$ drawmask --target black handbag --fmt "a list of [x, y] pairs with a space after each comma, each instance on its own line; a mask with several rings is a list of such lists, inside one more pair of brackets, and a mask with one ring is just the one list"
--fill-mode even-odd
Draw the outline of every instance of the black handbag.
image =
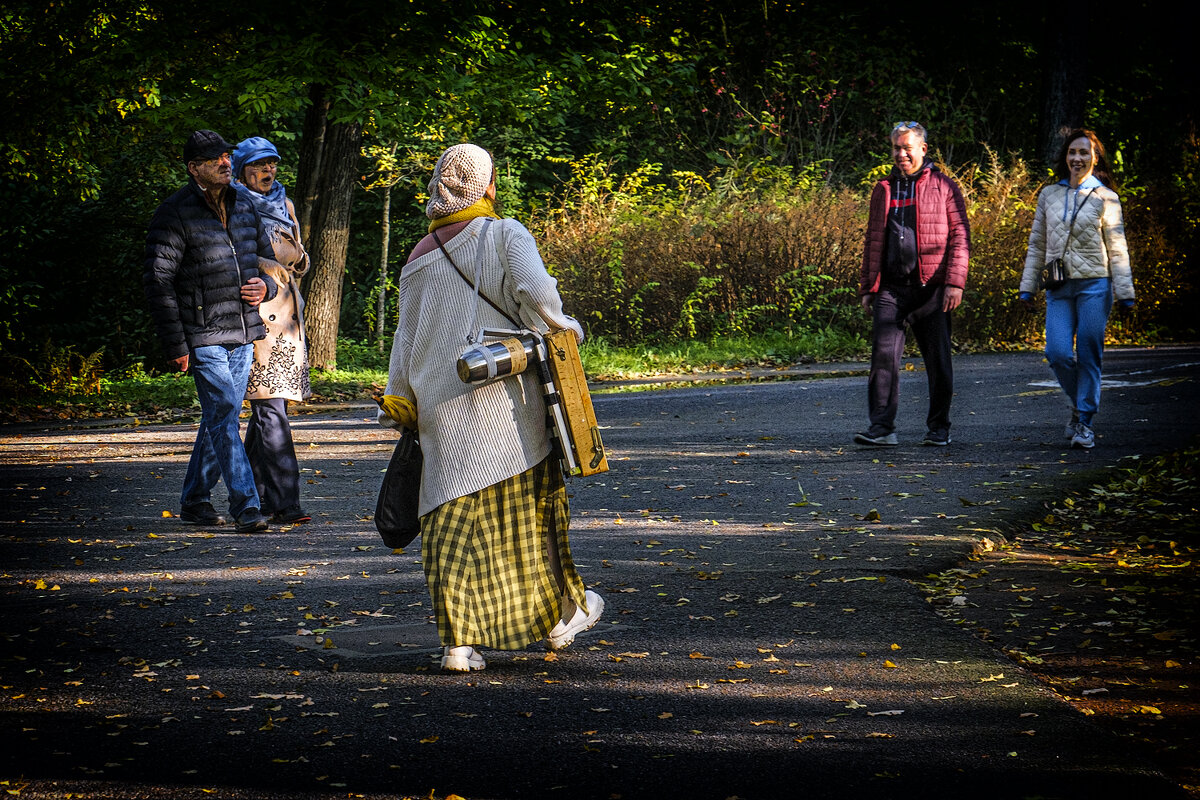
[[418, 510], [423, 458], [416, 431], [405, 429], [387, 466], [378, 497], [374, 519], [376, 527], [387, 547], [395, 549], [404, 547], [413, 541], [420, 532]]
[[1068, 280], [1068, 275], [1063, 258], [1058, 258], [1046, 264], [1042, 271], [1041, 281], [1043, 289], [1050, 290], [1054, 290], [1060, 288], [1066, 284]]

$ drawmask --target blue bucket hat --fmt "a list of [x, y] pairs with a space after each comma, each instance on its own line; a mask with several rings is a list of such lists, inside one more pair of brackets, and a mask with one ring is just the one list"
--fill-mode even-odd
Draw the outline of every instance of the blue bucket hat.
[[273, 144], [265, 138], [259, 137], [249, 137], [238, 144], [232, 153], [232, 167], [234, 177], [240, 180], [243, 168], [246, 164], [266, 158], [280, 159], [279, 153]]

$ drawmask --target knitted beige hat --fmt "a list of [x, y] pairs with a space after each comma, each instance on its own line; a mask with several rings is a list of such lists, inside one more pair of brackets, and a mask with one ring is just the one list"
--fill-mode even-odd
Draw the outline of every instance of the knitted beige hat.
[[429, 198], [426, 213], [431, 220], [436, 220], [467, 208], [482, 198], [492, 180], [493, 162], [488, 152], [474, 144], [464, 143], [450, 147], [440, 156], [428, 187]]

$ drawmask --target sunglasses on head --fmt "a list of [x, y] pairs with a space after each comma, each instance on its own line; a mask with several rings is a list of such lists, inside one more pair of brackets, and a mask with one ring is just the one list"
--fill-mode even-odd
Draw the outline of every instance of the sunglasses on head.
[[920, 127], [919, 123], [915, 121], [904, 121], [895, 123], [893, 130], [910, 129]]

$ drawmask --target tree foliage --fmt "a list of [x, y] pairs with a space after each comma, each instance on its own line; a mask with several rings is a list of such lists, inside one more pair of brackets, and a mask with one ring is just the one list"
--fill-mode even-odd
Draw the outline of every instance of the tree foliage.
[[[296, 203], [317, 259], [308, 288], [318, 362], [332, 364], [337, 333], [366, 339], [379, 319], [381, 196], [368, 192], [376, 162], [358, 151], [396, 144], [398, 180], [390, 195], [392, 274], [424, 229], [421, 213], [429, 162], [449, 143], [476, 140], [495, 154], [504, 209], [524, 220], [547, 219], [564, 203], [583, 163], [598, 176], [641, 176], [643, 194], [671, 194], [681, 174], [707, 179], [714, 225], [749, 224], [748, 188], [800, 183], [830, 199], [854, 195], [887, 163], [887, 132], [896, 120], [918, 119], [929, 128], [934, 154], [953, 168], [1022, 156], [1036, 185], [1055, 108], [1070, 108], [1104, 136], [1119, 170], [1131, 222], [1147, 233], [1139, 247], [1177, 296], [1190, 297], [1190, 261], [1200, 235], [1200, 203], [1193, 190], [1197, 160], [1195, 54], [1186, 33], [1158, 4], [1136, 0], [1122, 17], [1121, 54], [1088, 47], [1084, 62], [1063, 59], [1068, 20], [1042, 3], [961, 4], [949, 15], [921, 5], [774, 0], [736, 7], [697, 0], [497, 2], [421, 0], [312, 1], [285, 10], [258, 1], [224, 9], [190, 0], [13, 0], [0, 13], [0, 74], [6, 112], [0, 119], [0, 199], [7, 211], [0, 241], [0, 354], [29, 359], [51, 340], [89, 354], [103, 347], [110, 368], [153, 359], [156, 349], [142, 306], [139, 276], [144, 228], [155, 205], [185, 181], [181, 145], [192, 129], [213, 128], [232, 141], [255, 134], [272, 138], [283, 156], [280, 174]], [[698, 283], [682, 296], [692, 321], [639, 319], [637, 302], [624, 308], [626, 328], [656, 335], [688, 334], [706, 302], [744, 319], [764, 298], [724, 296], [748, 265], [731, 265], [725, 289]], [[649, 263], [642, 300], [699, 273], [679, 262]], [[1174, 299], [1144, 325], [1187, 330], [1192, 323]], [[1086, 9], [1089, 42], [1108, 33], [1095, 12]], [[342, 157], [324, 158], [335, 138], [344, 144]], [[734, 201], [748, 219], [736, 221], [723, 205]], [[993, 304], [986, 314], [1002, 319], [1009, 311]]]

